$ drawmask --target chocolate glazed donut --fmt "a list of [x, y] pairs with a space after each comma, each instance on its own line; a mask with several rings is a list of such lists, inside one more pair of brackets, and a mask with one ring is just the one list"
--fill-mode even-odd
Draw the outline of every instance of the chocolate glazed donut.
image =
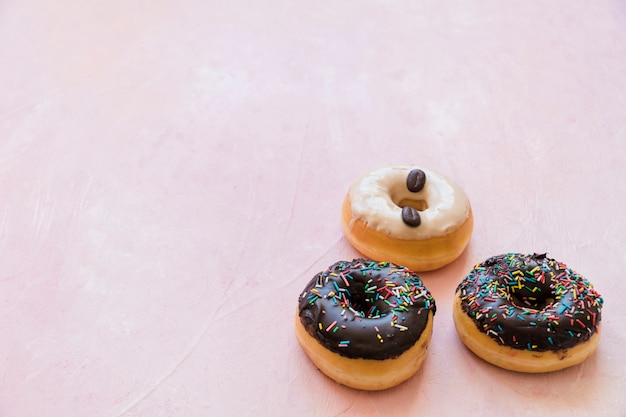
[[547, 351], [557, 351], [571, 348], [589, 339], [597, 330], [600, 323], [603, 300], [587, 280], [561, 263], [549, 258], [545, 254], [523, 255], [515, 253], [510, 253], [492, 257], [477, 265], [459, 285], [457, 291], [462, 309], [474, 322], [478, 329], [501, 345], [517, 349], [540, 352]]
[[302, 324], [308, 333], [329, 350], [345, 357], [381, 360], [397, 357], [413, 346], [422, 334], [429, 318], [429, 310], [434, 314], [436, 310], [435, 301], [418, 276], [410, 270], [392, 263], [356, 259], [351, 262], [340, 261], [314, 276], [299, 297], [298, 314]]

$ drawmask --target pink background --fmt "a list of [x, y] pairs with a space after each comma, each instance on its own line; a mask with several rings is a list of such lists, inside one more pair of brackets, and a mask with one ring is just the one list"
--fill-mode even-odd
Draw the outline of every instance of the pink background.
[[[625, 303], [626, 244], [624, 198], [626, 171], [626, 5], [621, 1], [386, 1], [382, 0], [146, 1], [6, 0], [0, 3], [0, 323], [0, 416], [326, 416], [477, 415], [626, 416]], [[298, 294], [314, 274], [337, 260], [358, 256], [339, 230], [340, 204], [350, 184], [365, 171], [394, 163], [417, 163], [453, 177], [469, 195], [477, 221], [470, 246], [460, 259], [439, 271], [420, 274], [438, 301], [434, 335], [426, 363], [413, 379], [386, 392], [366, 393], [336, 385], [313, 367], [294, 340], [293, 319]], [[605, 297], [602, 340], [596, 354], [580, 366], [542, 376], [501, 371], [470, 354], [457, 338], [450, 313], [454, 288], [476, 262], [505, 251], [546, 252], [588, 277]]]

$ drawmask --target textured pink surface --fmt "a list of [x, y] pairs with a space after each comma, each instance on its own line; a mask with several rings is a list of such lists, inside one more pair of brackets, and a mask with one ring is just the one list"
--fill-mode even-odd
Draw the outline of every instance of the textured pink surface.
[[[266, 1], [109, 1], [103, 2], [7, 0], [0, 4], [0, 259], [0, 416], [294, 416], [457, 415], [470, 411], [479, 415], [626, 416], [625, 307], [624, 179], [626, 171], [626, 7], [621, 1], [480, 2], [452, 1]], [[338, 220], [341, 201], [350, 183], [361, 173], [385, 164], [414, 162], [448, 174], [464, 187], [472, 202], [477, 223], [469, 248], [457, 262], [439, 271], [421, 274], [439, 303], [433, 339], [425, 366], [408, 382], [387, 392], [365, 393], [338, 386], [316, 371], [297, 345], [291, 328], [297, 297], [308, 278], [334, 261], [358, 256], [342, 235]], [[497, 369], [469, 354], [455, 335], [451, 317], [453, 289], [475, 262], [504, 251], [547, 252], [587, 276], [605, 297], [603, 339], [596, 354], [581, 366], [546, 375], [521, 375]]]

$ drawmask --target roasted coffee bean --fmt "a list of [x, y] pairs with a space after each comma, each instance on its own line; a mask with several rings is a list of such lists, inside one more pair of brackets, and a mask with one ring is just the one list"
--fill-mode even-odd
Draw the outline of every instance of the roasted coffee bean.
[[409, 172], [407, 179], [407, 187], [409, 191], [414, 192], [418, 192], [422, 190], [425, 184], [426, 178], [426, 174], [420, 169], [414, 169]]
[[415, 227], [419, 226], [421, 222], [420, 216], [418, 210], [414, 209], [414, 208], [409, 206], [405, 206], [402, 210], [402, 219], [407, 226]]

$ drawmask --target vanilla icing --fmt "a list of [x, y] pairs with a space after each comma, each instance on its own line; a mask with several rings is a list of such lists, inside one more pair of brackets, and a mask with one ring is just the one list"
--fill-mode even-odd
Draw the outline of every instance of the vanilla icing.
[[[469, 215], [470, 209], [469, 199], [461, 188], [450, 179], [438, 173], [421, 167], [405, 165], [397, 165], [378, 169], [364, 175], [352, 185], [349, 191], [349, 195], [353, 219], [350, 223], [351, 228], [355, 220], [360, 219], [371, 229], [387, 234], [393, 238], [407, 240], [422, 240], [451, 233], [463, 224]], [[427, 208], [419, 211], [421, 223], [418, 227], [409, 227], [402, 219], [402, 208], [399, 204], [404, 200], [421, 201], [426, 202]], [[426, 175], [426, 181], [423, 189], [417, 193], [409, 191], [406, 183], [409, 172], [415, 168], [423, 170]]]

